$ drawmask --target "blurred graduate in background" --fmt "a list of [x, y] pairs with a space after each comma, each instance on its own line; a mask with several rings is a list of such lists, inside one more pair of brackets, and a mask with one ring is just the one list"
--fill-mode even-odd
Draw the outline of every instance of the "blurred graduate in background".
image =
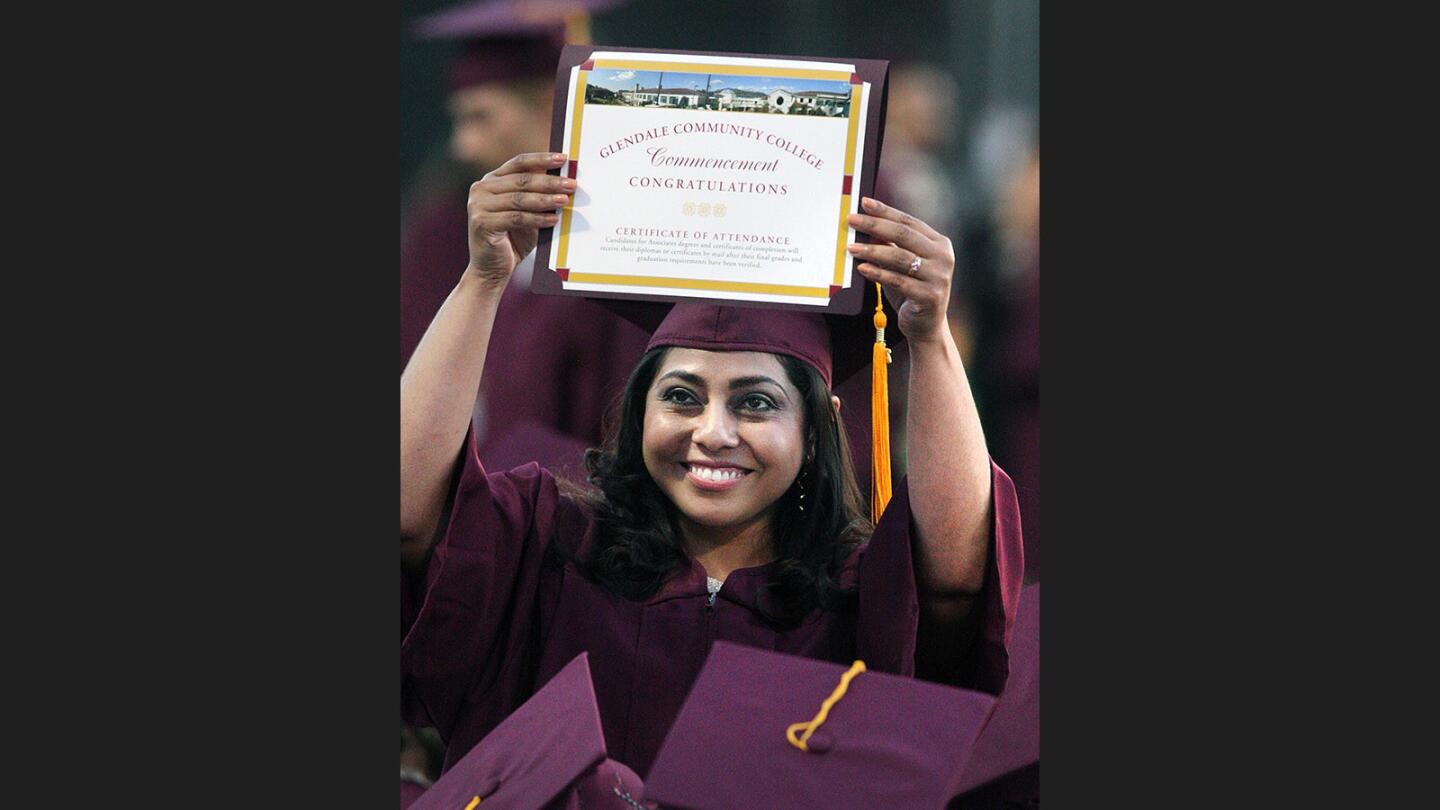
[[[588, 42], [588, 10], [615, 5], [618, 0], [559, 2], [552, 0], [497, 0], [456, 5], [418, 20], [409, 36], [454, 41], [457, 48], [449, 69], [447, 106], [452, 123], [447, 155], [424, 168], [405, 191], [400, 260], [400, 367], [403, 371], [427, 327], [469, 263], [466, 201], [470, 185], [517, 152], [544, 150], [548, 145], [555, 71], [564, 42]], [[475, 401], [472, 422], [485, 464], [503, 470], [534, 460], [563, 475], [580, 472], [585, 449], [599, 443], [605, 410], [622, 388], [633, 360], [649, 337], [643, 331], [601, 307], [579, 299], [530, 295], [526, 278], [518, 278], [507, 289], [498, 314], [482, 389]], [[423, 572], [415, 567], [401, 567], [402, 629], [413, 621]], [[412, 798], [438, 775], [438, 764], [423, 775], [408, 764], [402, 751], [402, 789]], [[402, 727], [402, 738], [438, 741], [432, 729]], [[413, 715], [413, 694], [402, 693], [402, 718]]]
[[[548, 149], [555, 70], [565, 40], [588, 42], [588, 11], [616, 5], [616, 0], [493, 0], [459, 5], [420, 19], [413, 28], [414, 36], [455, 40], [460, 44], [450, 70], [451, 158], [449, 183], [423, 178], [426, 189], [417, 193], [402, 236], [400, 278], [402, 372], [426, 328], [468, 264], [466, 196], [470, 185], [515, 153]], [[633, 356], [647, 341], [643, 332], [599, 306], [578, 299], [528, 294], [528, 264], [508, 289], [498, 315], [482, 391], [473, 416], [482, 460], [500, 470], [533, 460], [555, 470], [578, 470], [584, 449], [599, 443], [604, 412], [623, 386]]]

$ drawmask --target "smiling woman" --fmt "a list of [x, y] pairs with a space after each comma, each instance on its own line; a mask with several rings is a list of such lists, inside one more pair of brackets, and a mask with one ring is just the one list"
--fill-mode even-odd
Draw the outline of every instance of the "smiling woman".
[[735, 570], [782, 561], [768, 585], [768, 619], [784, 624], [818, 607], [832, 607], [848, 595], [838, 584], [833, 571], [870, 533], [865, 500], [857, 484], [839, 413], [839, 400], [831, 395], [819, 370], [787, 354], [655, 347], [640, 362], [625, 391], [618, 426], [602, 449], [590, 451], [588, 465], [595, 490], [566, 489], [593, 509], [604, 532], [585, 569], [598, 581], [634, 600], [650, 597], [686, 556], [698, 562], [710, 577], [723, 581]]
[[[479, 461], [469, 423], [499, 299], [513, 271], [575, 183], [546, 173], [566, 160], [563, 154], [518, 155], [471, 188], [469, 266], [420, 343], [401, 380], [401, 557], [424, 574], [401, 649], [405, 701], [421, 725], [435, 725], [447, 744], [447, 769], [578, 655], [587, 652], [608, 755], [645, 776], [716, 640], [846, 664], [860, 658], [871, 671], [930, 678], [997, 694], [1008, 676], [1007, 642], [1019, 597], [1021, 569], [1018, 509], [1010, 479], [990, 462], [958, 353], [943, 318], [955, 260], [948, 242], [915, 218], [868, 199], [851, 223], [876, 243], [852, 246], [861, 276], [884, 285], [911, 353], [908, 423], [908, 469], [878, 523], [872, 525], [855, 477], [833, 390], [839, 380], [864, 368], [819, 314], [686, 303], [668, 305], [628, 383], [615, 429], [586, 459], [590, 487], [567, 487], [537, 465], [488, 472]], [[867, 318], [857, 333], [874, 336]]]

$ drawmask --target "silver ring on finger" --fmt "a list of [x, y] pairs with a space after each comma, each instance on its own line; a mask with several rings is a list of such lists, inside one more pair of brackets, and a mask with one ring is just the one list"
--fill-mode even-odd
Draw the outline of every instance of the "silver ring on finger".
[[920, 256], [916, 255], [909, 264], [907, 273], [912, 277], [918, 277], [923, 260]]

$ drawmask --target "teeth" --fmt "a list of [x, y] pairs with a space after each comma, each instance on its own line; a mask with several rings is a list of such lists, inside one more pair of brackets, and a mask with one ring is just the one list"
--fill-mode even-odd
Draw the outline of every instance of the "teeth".
[[698, 477], [708, 481], [726, 481], [733, 480], [739, 477], [743, 474], [741, 471], [733, 469], [722, 469], [718, 470], [714, 468], [695, 466], [690, 466], [689, 469]]

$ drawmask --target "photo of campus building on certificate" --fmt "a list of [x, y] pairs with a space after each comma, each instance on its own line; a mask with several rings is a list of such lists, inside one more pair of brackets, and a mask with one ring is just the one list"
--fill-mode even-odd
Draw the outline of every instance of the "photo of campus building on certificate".
[[585, 103], [617, 106], [692, 109], [753, 113], [846, 117], [850, 114], [851, 86], [848, 82], [715, 74], [677, 73], [628, 70], [597, 70], [592, 73], [585, 88]]

